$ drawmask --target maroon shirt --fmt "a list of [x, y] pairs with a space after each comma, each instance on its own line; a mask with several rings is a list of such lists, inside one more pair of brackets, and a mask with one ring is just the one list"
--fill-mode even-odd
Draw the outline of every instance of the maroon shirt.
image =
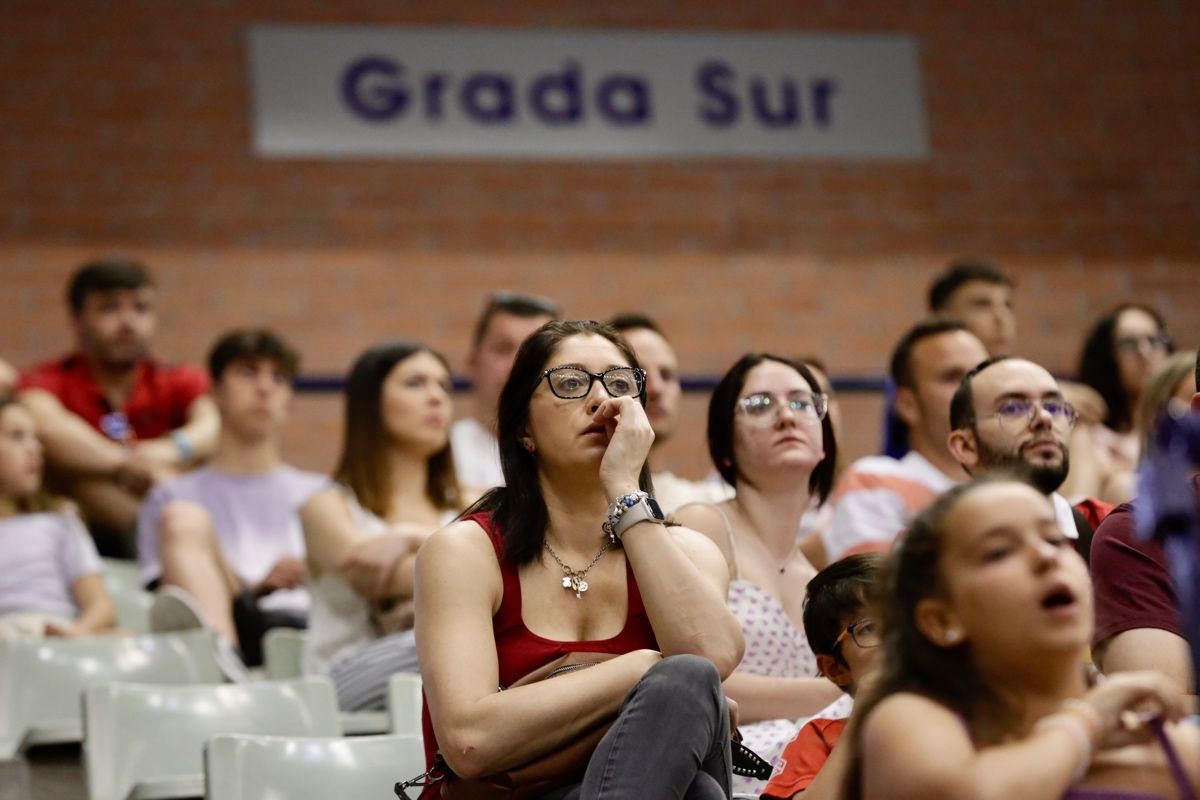
[[112, 408], [95, 381], [86, 362], [81, 355], [76, 354], [32, 367], [23, 373], [17, 386], [18, 391], [33, 388], [45, 390], [57, 397], [64, 407], [110, 438], [119, 441], [143, 440], [158, 438], [186, 424], [188, 410], [196, 399], [209, 391], [208, 375], [197, 368], [185, 365], [169, 365], [151, 360], [139, 361], [132, 390], [123, 408]]
[[1096, 529], [1092, 545], [1090, 567], [1094, 587], [1096, 625], [1093, 641], [1097, 644], [1124, 631], [1142, 628], [1161, 629], [1184, 638], [1182, 621], [1161, 541], [1154, 539], [1144, 541], [1138, 538], [1132, 503], [1125, 503], [1113, 510]]

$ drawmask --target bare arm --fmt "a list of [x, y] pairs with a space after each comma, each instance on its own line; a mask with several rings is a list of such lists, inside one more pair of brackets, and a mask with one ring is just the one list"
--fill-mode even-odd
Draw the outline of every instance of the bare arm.
[[[1132, 733], [1123, 726], [1120, 715], [1127, 710], [1146, 707], [1157, 708], [1169, 719], [1177, 719], [1183, 712], [1178, 695], [1165, 679], [1152, 673], [1137, 673], [1114, 678], [1092, 689], [1085, 699], [1100, 725], [1092, 726], [1089, 715], [1066, 711], [1078, 724], [1049, 724], [1008, 743], [975, 749], [958, 714], [926, 698], [904, 692], [886, 698], [865, 718], [862, 741], [864, 799], [917, 800], [934, 797], [946, 800], [984, 800], [1019, 797], [1023, 800], [1059, 800], [1073, 780], [1077, 768], [1087, 765], [1091, 748], [1121, 747], [1153, 736], [1147, 727]], [[1078, 735], [1085, 735], [1090, 745], [1085, 753]]]
[[[160, 473], [159, 478], [168, 477], [196, 462], [206, 460], [215, 450], [220, 427], [219, 413], [212, 398], [206, 394], [194, 399], [187, 410], [187, 423], [164, 436], [137, 442], [132, 449], [135, 458], [144, 464], [147, 470]], [[181, 435], [191, 453], [185, 453], [175, 439]]]
[[79, 417], [64, 407], [56, 396], [45, 390], [33, 388], [20, 392], [20, 401], [33, 415], [49, 461], [60, 469], [78, 475], [114, 477], [126, 462], [129, 456], [128, 451], [120, 445], [104, 436]]
[[201, 395], [192, 402], [187, 411], [187, 423], [175, 431], [185, 436], [191, 448], [194, 460], [204, 460], [211, 456], [215, 450], [220, 429], [220, 417], [214, 400], [208, 395]]
[[728, 572], [725, 561], [718, 549], [703, 536], [687, 528], [666, 526], [642, 521], [625, 532], [622, 542], [658, 642], [664, 655], [695, 654], [712, 660], [723, 680], [731, 674], [743, 656], [744, 642], [738, 622], [725, 603], [728, 586]]
[[457, 775], [474, 778], [524, 763], [552, 750], [615, 715], [626, 694], [661, 656], [653, 651], [637, 651], [553, 679], [499, 692], [499, 670], [491, 621], [502, 595], [502, 580], [491, 542], [475, 522], [459, 522], [433, 534], [419, 552], [416, 573], [416, 639], [425, 692], [441, 752]]
[[417, 550], [430, 531], [417, 526], [401, 531], [375, 536], [365, 536], [356, 527], [345, 496], [339, 488], [332, 487], [314, 495], [301, 509], [300, 514], [305, 535], [307, 556], [314, 575], [331, 572], [339, 573], [357, 593], [371, 600], [411, 598], [413, 593], [413, 570]]
[[724, 685], [727, 695], [738, 702], [741, 721], [748, 723], [771, 719], [795, 719], [810, 716], [838, 698], [842, 691], [834, 684], [825, 678], [781, 678], [735, 672], [725, 680]]
[[1094, 650], [1093, 655], [1098, 666], [1106, 674], [1139, 670], [1154, 670], [1164, 675], [1185, 693], [1195, 693], [1196, 689], [1192, 679], [1191, 657], [1187, 642], [1172, 632], [1154, 628], [1138, 628], [1119, 633], [1100, 642]]
[[113, 604], [105, 586], [103, 577], [99, 574], [90, 574], [82, 576], [73, 582], [71, 587], [74, 598], [79, 609], [79, 613], [72, 625], [68, 628], [48, 627], [46, 634], [56, 636], [83, 636], [110, 630], [115, 625], [115, 613]]

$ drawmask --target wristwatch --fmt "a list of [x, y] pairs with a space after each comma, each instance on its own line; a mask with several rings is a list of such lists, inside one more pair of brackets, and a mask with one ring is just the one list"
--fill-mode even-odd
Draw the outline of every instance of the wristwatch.
[[613, 541], [620, 540], [624, 532], [634, 525], [642, 521], [649, 521], [665, 525], [665, 516], [656, 500], [643, 490], [618, 497], [610, 504], [607, 521], [601, 526]]

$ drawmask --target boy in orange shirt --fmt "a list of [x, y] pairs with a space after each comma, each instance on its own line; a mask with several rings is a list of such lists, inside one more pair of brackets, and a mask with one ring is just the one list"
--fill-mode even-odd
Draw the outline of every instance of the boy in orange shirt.
[[[862, 553], [844, 558], [821, 571], [809, 582], [803, 613], [804, 629], [822, 673], [847, 693], [812, 717], [785, 748], [763, 793], [762, 800], [785, 800], [798, 797], [814, 797], [809, 792], [846, 727], [853, 705], [853, 696], [864, 675], [874, 669], [878, 657], [879, 631], [874, 621], [867, 613], [868, 598], [884, 558], [880, 553]], [[828, 786], [834, 797], [841, 783], [840, 776], [822, 773], [820, 786]]]

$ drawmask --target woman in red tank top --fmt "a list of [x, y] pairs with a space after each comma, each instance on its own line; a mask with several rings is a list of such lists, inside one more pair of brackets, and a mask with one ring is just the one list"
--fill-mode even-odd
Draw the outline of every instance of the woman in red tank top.
[[[491, 490], [462, 520], [434, 534], [420, 551], [416, 577], [417, 644], [426, 695], [425, 734], [429, 764], [438, 751], [451, 771], [464, 780], [488, 776], [537, 761], [602, 726], [609, 727], [578, 776], [541, 796], [557, 798], [717, 798], [730, 796], [729, 717], [720, 683], [738, 664], [744, 647], [738, 624], [724, 603], [729, 573], [716, 546], [692, 530], [664, 525], [652, 495], [646, 460], [654, 436], [643, 409], [644, 377], [630, 348], [615, 330], [595, 322], [550, 322], [522, 344], [500, 399], [497, 432], [506, 487]], [[541, 682], [512, 687], [520, 678], [568, 653], [603, 653], [608, 659]], [[444, 788], [431, 787], [423, 796], [437, 796]]]
[[[1083, 560], [1059, 530], [1051, 502], [1031, 485], [992, 477], [951, 489], [917, 517], [888, 565], [878, 612], [883, 631], [881, 668], [873, 684], [857, 698], [854, 716], [840, 747], [851, 741], [854, 765], [844, 797], [872, 800], [910, 800], [994, 797], [1027, 800], [1186, 800], [1200, 788], [1200, 731], [1195, 724], [1171, 724], [1185, 713], [1182, 694], [1164, 675], [1153, 672], [1121, 673], [1088, 687], [1086, 653], [1093, 626], [1090, 580]], [[977, 425], [992, 424], [980, 410]]]

